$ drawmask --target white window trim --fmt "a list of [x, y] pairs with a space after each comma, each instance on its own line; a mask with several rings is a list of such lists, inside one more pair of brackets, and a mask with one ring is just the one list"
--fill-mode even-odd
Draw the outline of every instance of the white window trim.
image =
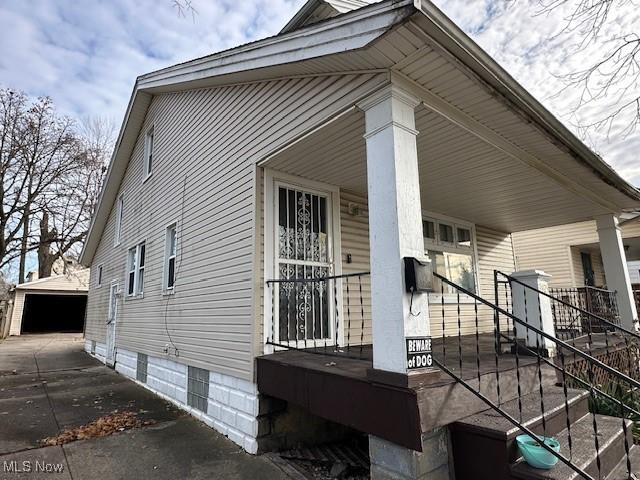
[[116, 208], [116, 214], [114, 234], [114, 247], [119, 246], [121, 242], [122, 232], [123, 217], [124, 205], [124, 199], [123, 194], [120, 194], [117, 199]]
[[[154, 145], [155, 143], [155, 126], [153, 125], [145, 131], [145, 136], [144, 141], [143, 164], [143, 183], [152, 176], [153, 170], [153, 165], [154, 161], [153, 152], [153, 144], [150, 149], [149, 145], [151, 136], [154, 135]], [[151, 166], [149, 163], [150, 153], [151, 155]]]
[[[140, 277], [140, 272], [145, 270], [147, 261], [146, 238], [141, 240], [133, 246], [127, 249], [126, 266], [126, 279], [125, 283], [126, 289], [125, 299], [135, 299], [144, 297], [144, 282], [143, 285], [143, 290], [138, 293]], [[129, 293], [129, 281], [131, 271], [129, 261], [130, 256], [129, 255], [131, 250], [135, 250], [135, 264], [133, 289], [133, 293]], [[145, 247], [145, 266], [140, 267], [140, 261], [141, 247], [144, 243]]]
[[[172, 295], [175, 293], [175, 289], [177, 277], [177, 267], [178, 249], [180, 248], [179, 241], [178, 221], [174, 221], [165, 226], [165, 242], [163, 260], [162, 290], [164, 295]], [[171, 227], [175, 228], [176, 244], [176, 249], [174, 255], [174, 283], [172, 287], [167, 286], [169, 270], [169, 262], [170, 258], [169, 251], [170, 246], [168, 240], [168, 232]]]
[[[425, 240], [425, 253], [429, 250], [433, 250], [451, 253], [471, 254], [474, 273], [475, 286], [477, 295], [479, 295], [480, 289], [477, 242], [476, 226], [473, 223], [452, 217], [428, 211], [423, 211], [423, 220], [432, 220], [436, 222], [435, 229], [435, 234], [436, 242], [432, 243]], [[439, 236], [438, 222], [450, 225], [454, 228], [454, 242], [457, 236], [456, 227], [468, 228], [471, 232], [471, 247], [459, 247], [454, 244], [438, 244]], [[465, 294], [460, 294], [459, 303], [457, 294], [444, 293], [444, 304], [473, 304], [475, 299]], [[428, 299], [430, 304], [441, 304], [443, 295], [441, 293], [429, 292]]]
[[97, 265], [96, 270], [96, 288], [100, 288], [103, 284], [103, 279], [104, 271], [103, 266], [105, 265], [101, 263]]
[[[276, 265], [276, 256], [277, 234], [275, 214], [275, 194], [277, 187], [282, 185], [330, 195], [328, 204], [331, 210], [328, 225], [332, 244], [329, 254], [330, 262], [333, 266], [333, 275], [342, 275], [341, 248], [340, 207], [340, 191], [338, 186], [310, 180], [265, 168], [264, 173], [264, 228], [263, 232], [264, 240], [264, 276], [263, 292], [264, 300], [263, 319], [263, 337], [264, 353], [273, 353], [273, 347], [265, 344], [269, 339], [272, 324], [271, 311], [272, 298], [265, 280], [277, 278]], [[340, 320], [341, 324], [338, 328], [338, 340], [339, 344], [344, 344], [344, 326], [341, 320], [345, 317], [340, 313]], [[343, 311], [342, 287], [336, 289], [340, 293], [337, 300], [339, 312]], [[332, 329], [336, 326], [332, 323]]]

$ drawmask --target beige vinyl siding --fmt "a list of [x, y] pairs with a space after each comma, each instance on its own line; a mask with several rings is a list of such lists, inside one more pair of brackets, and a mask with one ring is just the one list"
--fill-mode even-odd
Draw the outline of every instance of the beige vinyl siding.
[[[343, 191], [340, 195], [340, 208], [341, 242], [342, 251], [340, 256], [343, 274], [366, 272], [370, 270], [370, 254], [367, 199], [363, 196]], [[352, 344], [359, 344], [362, 338], [364, 344], [372, 344], [371, 320], [371, 280], [369, 275], [360, 278], [354, 277], [343, 281], [343, 315], [345, 332], [344, 336], [345, 340], [349, 339]], [[357, 215], [349, 214], [349, 208], [350, 203], [359, 210]], [[362, 287], [362, 309], [360, 301], [360, 282]], [[347, 263], [347, 254], [352, 256], [352, 263]], [[349, 284], [349, 295], [347, 296], [347, 280]], [[362, 327], [364, 315], [364, 330]]]
[[[96, 289], [92, 279], [88, 305], [87, 338], [104, 342], [110, 281], [118, 280], [121, 291], [126, 292], [125, 275], [127, 249], [144, 240], [146, 244], [144, 297], [133, 299], [124, 296], [119, 300], [116, 339], [117, 347], [162, 357], [165, 346], [173, 341], [181, 362], [247, 379], [253, 379], [254, 334], [256, 302], [254, 298], [255, 225], [254, 210], [259, 197], [254, 190], [255, 163], [267, 154], [369, 93], [386, 81], [385, 75], [363, 74], [290, 79], [158, 95], [153, 98], [119, 191], [124, 199], [122, 242], [118, 247], [113, 246], [115, 212], [112, 208], [104, 234], [92, 263], [94, 267], [103, 263], [103, 286]], [[162, 295], [162, 283], [165, 227], [174, 221], [178, 223], [177, 275], [174, 295]], [[144, 132], [154, 124], [154, 165], [152, 175], [143, 183], [143, 154]], [[174, 346], [169, 347], [173, 358]]]
[[[580, 286], [584, 285], [584, 279], [580, 254], [583, 251], [591, 253], [595, 276], [596, 285], [605, 285], [606, 281], [598, 246], [599, 242], [595, 221], [582, 222], [526, 231], [517, 232], [513, 234], [514, 251], [519, 270], [539, 269], [544, 271], [552, 276], [550, 284], [555, 287], [561, 287]], [[640, 222], [636, 220], [621, 225], [623, 238], [640, 237]]]

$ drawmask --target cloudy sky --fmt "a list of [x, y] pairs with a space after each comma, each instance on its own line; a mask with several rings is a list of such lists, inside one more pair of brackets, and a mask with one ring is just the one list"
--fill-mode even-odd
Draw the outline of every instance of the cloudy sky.
[[[171, 0], [3, 0], [0, 4], [0, 85], [23, 90], [31, 95], [50, 95], [61, 111], [75, 117], [94, 116], [110, 117], [119, 127], [136, 76], [163, 67], [277, 33], [305, 0], [191, 0], [197, 15], [180, 15]], [[549, 15], [536, 13], [539, 8], [536, 0], [510, 0], [505, 11], [503, 0], [435, 0], [437, 4], [531, 92], [620, 172], [629, 181], [640, 187], [640, 131], [627, 135], [607, 134], [606, 129], [583, 134], [577, 126], [602, 117], [602, 113], [618, 97], [614, 89], [609, 96], [575, 113], [574, 108], [582, 92], [578, 89], [564, 90], [561, 76], [584, 66], [609, 46], [604, 40], [620, 34], [631, 32], [640, 25], [640, 10], [628, 1], [614, 13], [609, 26], [601, 32], [601, 38], [581, 52], [574, 53], [575, 35], [566, 34], [556, 35], [561, 29], [568, 11], [556, 11]], [[625, 119], [620, 118], [615, 126], [624, 125]]]

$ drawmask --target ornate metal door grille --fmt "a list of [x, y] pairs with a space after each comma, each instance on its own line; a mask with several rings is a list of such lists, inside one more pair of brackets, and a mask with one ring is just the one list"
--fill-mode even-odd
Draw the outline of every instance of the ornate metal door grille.
[[285, 282], [280, 284], [277, 301], [278, 333], [280, 342], [293, 342], [331, 339], [332, 328], [330, 303], [334, 295], [323, 278], [331, 275], [331, 253], [329, 219], [329, 200], [327, 195], [305, 191], [291, 187], [279, 186], [277, 194], [276, 215], [278, 221], [277, 256], [277, 271], [279, 279], [315, 279], [309, 282]]

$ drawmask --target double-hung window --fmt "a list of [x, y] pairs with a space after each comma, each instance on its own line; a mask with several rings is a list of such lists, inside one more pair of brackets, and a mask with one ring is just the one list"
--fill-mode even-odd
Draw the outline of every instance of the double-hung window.
[[[432, 263], [433, 271], [466, 289], [476, 294], [475, 243], [475, 233], [472, 225], [462, 222], [424, 217], [423, 222], [423, 232], [425, 248]], [[434, 276], [434, 293], [455, 293], [452, 287], [442, 283], [438, 278]]]
[[128, 250], [127, 271], [127, 292], [128, 296], [143, 295], [144, 285], [145, 252], [145, 242], [142, 242]]
[[145, 137], [144, 152], [144, 177], [145, 179], [150, 176], [152, 172], [153, 162], [154, 133], [154, 127], [151, 127], [147, 132]]
[[177, 241], [177, 226], [175, 223], [167, 227], [165, 234], [165, 254], [164, 277], [164, 288], [166, 292], [172, 292], [174, 289], [176, 273], [176, 263]]

